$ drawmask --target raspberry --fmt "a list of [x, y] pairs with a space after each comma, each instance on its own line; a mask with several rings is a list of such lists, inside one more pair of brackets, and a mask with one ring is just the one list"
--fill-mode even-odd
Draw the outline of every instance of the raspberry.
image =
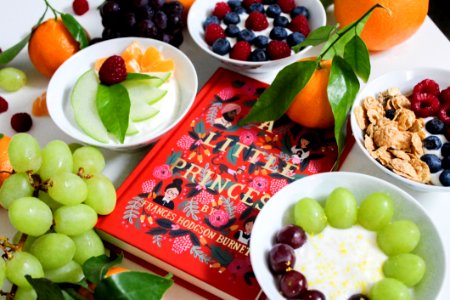
[[76, 15], [80, 16], [86, 13], [89, 9], [89, 3], [86, 1], [88, 0], [74, 0], [72, 4], [72, 6], [73, 10]]
[[252, 11], [249, 15], [246, 21], [245, 22], [245, 27], [251, 30], [257, 31], [261, 31], [267, 28], [269, 25], [268, 21], [266, 17], [263, 13], [256, 11]]
[[295, 17], [294, 17], [288, 26], [289, 29], [294, 32], [298, 32], [302, 33], [305, 37], [310, 33], [310, 29], [307, 18], [303, 15], [299, 15]]
[[434, 115], [438, 112], [440, 105], [439, 101], [437, 97], [431, 94], [424, 93], [420, 93], [418, 94], [414, 94], [413, 99], [411, 105], [411, 109], [415, 112], [418, 117], [422, 117], [423, 118]]
[[30, 130], [32, 126], [32, 120], [31, 116], [27, 113], [23, 112], [24, 113], [17, 113], [12, 116], [11, 121], [11, 127], [17, 132], [26, 132]]
[[180, 254], [185, 251], [191, 248], [193, 245], [189, 235], [188, 234], [183, 236], [175, 238], [172, 247], [172, 251], [177, 254]]
[[446, 104], [442, 105], [438, 112], [438, 118], [448, 127], [450, 124], [450, 103], [444, 103]]
[[110, 85], [118, 83], [123, 81], [126, 79], [127, 75], [125, 62], [122, 57], [117, 55], [113, 55], [106, 59], [102, 65], [99, 71], [99, 77], [101, 82], [106, 85]]
[[441, 91], [439, 95], [439, 99], [441, 102], [442, 103], [450, 103], [450, 87], [447, 87], [447, 88]]
[[284, 13], [289, 13], [294, 9], [296, 5], [294, 0], [278, 0], [277, 2], [281, 9]]
[[245, 41], [238, 41], [233, 47], [231, 50], [230, 54], [230, 58], [238, 60], [247, 61], [251, 53], [251, 47], [249, 43]]
[[225, 33], [223, 29], [220, 25], [212, 23], [207, 26], [205, 30], [205, 40], [207, 43], [207, 44], [211, 46], [217, 39], [222, 38], [226, 38]]
[[4, 112], [8, 110], [8, 103], [4, 98], [0, 96], [0, 113]]
[[220, 19], [223, 19], [227, 13], [231, 12], [231, 8], [229, 6], [226, 2], [217, 2], [215, 6], [212, 14]]
[[243, 6], [246, 8], [249, 8], [251, 4], [257, 3], [261, 3], [263, 1], [261, 0], [243, 0], [242, 5]]
[[268, 44], [267, 48], [267, 52], [269, 56], [269, 58], [273, 60], [287, 57], [291, 55], [291, 50], [289, 46], [286, 42], [282, 41], [273, 40]]
[[177, 146], [184, 150], [188, 150], [194, 142], [195, 141], [191, 136], [187, 135], [183, 135], [177, 142]]
[[439, 85], [434, 81], [430, 79], [425, 79], [420, 82], [414, 86], [413, 92], [413, 96], [417, 94], [424, 93], [432, 94], [433, 95], [437, 97], [438, 96], [440, 92]]

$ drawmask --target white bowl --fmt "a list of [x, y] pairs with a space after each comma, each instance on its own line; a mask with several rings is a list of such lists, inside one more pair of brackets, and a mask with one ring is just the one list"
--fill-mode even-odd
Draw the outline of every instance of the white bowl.
[[363, 132], [359, 127], [354, 112], [356, 107], [360, 106], [365, 97], [370, 96], [375, 96], [379, 93], [384, 91], [389, 88], [394, 87], [398, 87], [401, 93], [408, 96], [412, 93], [414, 85], [426, 78], [435, 80], [439, 85], [441, 89], [450, 86], [450, 70], [430, 68], [414, 68], [395, 71], [387, 73], [369, 82], [359, 93], [353, 105], [350, 118], [352, 131], [357, 144], [367, 158], [376, 166], [385, 173], [391, 176], [399, 183], [418, 191], [435, 192], [450, 192], [450, 187], [424, 184], [408, 179], [397, 174], [385, 167], [371, 156], [364, 146], [364, 137]]
[[350, 190], [359, 202], [372, 192], [384, 192], [391, 196], [395, 204], [394, 220], [407, 219], [416, 223], [421, 231], [421, 239], [419, 244], [413, 252], [423, 257], [426, 262], [427, 270], [423, 279], [414, 289], [415, 299], [437, 299], [440, 290], [445, 276], [445, 253], [441, 238], [433, 222], [419, 203], [411, 196], [396, 186], [380, 179], [359, 173], [339, 172], [332, 172], [308, 176], [292, 183], [282, 189], [272, 197], [257, 216], [252, 232], [250, 247], [251, 264], [257, 280], [268, 298], [273, 300], [282, 298], [268, 264], [268, 253], [273, 246], [276, 233], [285, 225], [293, 222], [293, 207], [298, 200], [304, 197], [311, 197], [322, 203], [329, 193], [337, 187], [344, 187]]
[[[297, 53], [285, 58], [276, 60], [272, 60], [261, 62], [253, 62], [231, 59], [227, 56], [222, 56], [214, 53], [204, 39], [204, 34], [203, 23], [207, 17], [211, 15], [215, 5], [218, 2], [223, 2], [223, 0], [196, 0], [193, 4], [189, 11], [187, 23], [189, 32], [194, 41], [203, 51], [212, 56], [233, 69], [250, 73], [261, 73], [279, 69], [302, 58], [306, 57], [305, 55], [311, 47], [309, 45]], [[309, 24], [311, 31], [326, 24], [326, 13], [324, 8], [319, 0], [295, 0], [296, 4], [304, 6], [309, 10], [310, 14]], [[273, 23], [273, 19], [269, 18], [269, 25]]]
[[[78, 52], [61, 65], [52, 77], [47, 90], [47, 104], [50, 116], [59, 128], [71, 137], [84, 143], [108, 149], [121, 151], [139, 148], [147, 145], [157, 140], [175, 126], [186, 114], [194, 102], [197, 91], [198, 83], [196, 71], [193, 65], [187, 56], [178, 49], [166, 43], [156, 40], [145, 38], [130, 37], [113, 39], [101, 42], [88, 47]], [[169, 116], [161, 116], [169, 119], [163, 119], [162, 125], [149, 132], [143, 134], [141, 133], [126, 139], [123, 144], [112, 140], [108, 143], [102, 143], [90, 137], [81, 130], [76, 123], [70, 102], [70, 96], [75, 83], [78, 78], [89, 69], [93, 67], [93, 63], [98, 59], [121, 53], [135, 40], [144, 49], [153, 46], [159, 50], [164, 58], [173, 60], [175, 64], [175, 68], [173, 72], [178, 86], [179, 97], [177, 110]]]

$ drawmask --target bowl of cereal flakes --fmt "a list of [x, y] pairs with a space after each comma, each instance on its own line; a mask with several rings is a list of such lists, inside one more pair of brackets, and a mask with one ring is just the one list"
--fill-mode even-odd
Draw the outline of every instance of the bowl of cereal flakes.
[[450, 191], [450, 70], [430, 68], [417, 68], [389, 72], [369, 82], [359, 94], [353, 106], [351, 113], [351, 126], [357, 144], [366, 156], [372, 162], [381, 170], [412, 189], [431, 192]]

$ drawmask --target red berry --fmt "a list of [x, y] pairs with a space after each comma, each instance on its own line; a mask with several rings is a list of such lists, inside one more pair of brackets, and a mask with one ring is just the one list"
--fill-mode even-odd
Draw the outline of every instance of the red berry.
[[277, 2], [281, 9], [284, 13], [290, 13], [292, 9], [294, 9], [296, 5], [294, 0], [278, 0]]
[[423, 80], [414, 86], [413, 92], [413, 96], [416, 94], [422, 93], [426, 93], [431, 94], [435, 96], [438, 96], [440, 92], [439, 85], [434, 81], [430, 79], [425, 79]]
[[212, 14], [220, 19], [224, 18], [224, 17], [227, 13], [231, 12], [231, 8], [229, 6], [226, 2], [217, 2], [215, 6]]
[[302, 33], [305, 37], [310, 33], [310, 29], [307, 18], [303, 15], [298, 15], [292, 19], [288, 26], [289, 29], [294, 32], [298, 32]]
[[251, 53], [251, 45], [246, 41], [238, 41], [233, 47], [231, 50], [230, 54], [230, 58], [238, 60], [247, 61]]
[[448, 126], [450, 125], [450, 103], [444, 103], [439, 110], [437, 115], [440, 120], [445, 124]]
[[261, 3], [263, 1], [261, 0], [243, 0], [242, 5], [243, 7], [248, 8], [249, 8], [251, 4], [257, 3]]
[[17, 113], [12, 116], [11, 121], [11, 127], [17, 132], [26, 132], [30, 130], [32, 126], [32, 120], [31, 116], [27, 113], [23, 112], [24, 113]]
[[257, 31], [261, 31], [267, 28], [269, 25], [268, 21], [266, 17], [263, 13], [256, 11], [252, 11], [249, 15], [245, 22], [245, 27], [251, 30]]
[[4, 112], [8, 110], [8, 102], [4, 98], [0, 96], [0, 113]]
[[76, 15], [80, 16], [86, 13], [89, 9], [89, 3], [86, 1], [88, 0], [74, 0], [72, 4], [72, 6], [73, 10]]
[[441, 91], [439, 95], [439, 97], [438, 97], [442, 104], [443, 103], [450, 103], [450, 87], [447, 87], [447, 88]]
[[113, 55], [106, 59], [100, 68], [99, 73], [99, 77], [101, 82], [106, 85], [110, 85], [118, 83], [123, 81], [126, 79], [127, 75], [125, 62], [122, 57], [117, 55]]
[[205, 30], [205, 40], [208, 45], [212, 46], [212, 45], [217, 39], [222, 38], [226, 38], [225, 33], [223, 29], [220, 25], [213, 23], [212, 23], [208, 25]]
[[268, 44], [267, 49], [267, 51], [269, 58], [273, 60], [287, 57], [291, 55], [291, 50], [288, 44], [283, 41], [273, 40]]
[[423, 93], [418, 93], [420, 94], [415, 94], [413, 95], [413, 99], [411, 105], [412, 110], [415, 112], [418, 117], [422, 117], [423, 118], [434, 115], [438, 112], [440, 105], [439, 101], [437, 97], [431, 94]]

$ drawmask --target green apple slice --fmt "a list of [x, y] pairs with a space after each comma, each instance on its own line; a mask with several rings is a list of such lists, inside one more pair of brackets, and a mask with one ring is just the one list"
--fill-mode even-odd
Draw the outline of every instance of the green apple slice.
[[147, 81], [131, 81], [126, 81], [121, 84], [127, 89], [129, 96], [131, 102], [140, 101], [149, 104], [153, 104], [157, 102], [163, 98], [167, 94], [166, 90], [161, 89], [148, 85]]
[[126, 133], [127, 136], [131, 136], [135, 135], [139, 133], [139, 130], [137, 128], [135, 123], [130, 120], [129, 121], [128, 127]]
[[71, 96], [71, 103], [74, 113], [75, 119], [78, 125], [87, 135], [96, 140], [103, 143], [107, 143], [109, 139], [107, 131], [102, 122], [97, 111], [96, 104], [96, 96], [98, 85], [98, 80], [94, 70], [90, 70], [81, 75], [75, 84]]
[[159, 110], [141, 101], [131, 101], [130, 113], [130, 117], [131, 121], [135, 122], [139, 122], [147, 120], [155, 116], [159, 113]]
[[143, 73], [150, 76], [152, 76], [155, 78], [145, 79], [138, 79], [128, 80], [126, 81], [127, 83], [136, 82], [144, 83], [150, 86], [155, 87], [159, 87], [163, 84], [169, 79], [172, 74], [171, 72], [151, 72], [147, 73]]

